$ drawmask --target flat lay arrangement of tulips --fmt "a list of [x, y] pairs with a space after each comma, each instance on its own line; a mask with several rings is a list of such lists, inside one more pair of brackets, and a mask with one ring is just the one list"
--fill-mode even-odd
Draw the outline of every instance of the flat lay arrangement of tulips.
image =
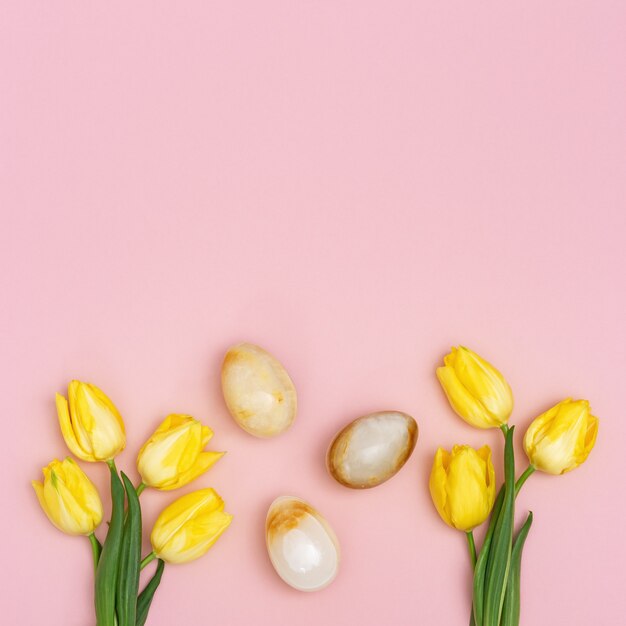
[[[54, 526], [67, 534], [87, 537], [91, 544], [94, 567], [94, 597], [96, 626], [140, 626], [146, 623], [153, 596], [159, 587], [166, 563], [185, 563], [204, 555], [231, 523], [232, 516], [224, 511], [224, 502], [213, 488], [201, 488], [173, 501], [159, 515], [150, 533], [151, 552], [141, 555], [143, 532], [140, 497], [146, 488], [168, 491], [184, 486], [202, 475], [225, 454], [204, 450], [213, 434], [210, 428], [188, 415], [174, 414], [167, 416], [137, 454], [138, 485], [116, 467], [115, 456], [126, 447], [125, 423], [113, 402], [97, 386], [74, 380], [69, 385], [67, 398], [57, 393], [56, 404], [62, 435], [72, 455], [85, 462], [105, 462], [110, 470], [111, 515], [103, 542], [95, 536], [103, 517], [103, 504], [95, 486], [74, 459], [55, 460], [43, 469], [43, 482], [32, 483], [42, 508]], [[537, 470], [558, 476], [583, 464], [594, 445], [599, 425], [586, 400], [565, 399], [532, 421], [523, 438], [529, 462], [527, 469], [516, 478], [513, 442], [516, 428], [508, 423], [513, 409], [513, 392], [500, 372], [473, 351], [460, 346], [447, 355], [436, 374], [453, 410], [470, 425], [483, 429], [500, 429], [504, 436], [504, 480], [499, 490], [489, 445], [476, 450], [466, 445], [454, 445], [451, 451], [437, 449], [428, 485], [437, 512], [448, 525], [466, 534], [473, 574], [472, 608], [468, 607], [470, 625], [481, 626], [515, 626], [520, 620], [520, 577], [522, 550], [534, 518], [530, 511], [524, 524], [515, 532], [515, 499], [523, 484]], [[283, 494], [271, 504], [266, 519], [265, 534], [268, 557], [283, 582], [300, 591], [317, 591], [329, 585], [338, 573], [340, 560], [339, 541], [325, 517], [303, 498]], [[256, 345], [244, 343], [231, 347], [222, 364], [222, 390], [229, 413], [245, 432], [261, 438], [278, 436], [293, 425], [297, 411], [297, 391], [287, 371], [275, 357]], [[342, 428], [330, 443], [326, 457], [327, 470], [338, 483], [350, 489], [374, 488], [394, 476], [411, 456], [418, 438], [418, 425], [412, 416], [395, 409], [362, 415]], [[140, 590], [140, 571], [156, 559], [156, 568], [144, 588]], [[480, 551], [476, 549], [473, 530], [490, 520]]]
[[[210, 468], [224, 453], [203, 451], [213, 432], [188, 415], [169, 415], [140, 450], [137, 461], [141, 481], [136, 488], [124, 472], [118, 473], [114, 458], [126, 445], [125, 425], [116, 407], [97, 386], [73, 380], [69, 385], [67, 398], [57, 393], [56, 404], [62, 433], [68, 447], [80, 460], [91, 462], [106, 462], [110, 470], [112, 511], [105, 541], [102, 545], [94, 533], [103, 518], [103, 506], [95, 486], [72, 458], [52, 461], [43, 471], [45, 481], [32, 483], [43, 509], [53, 524], [62, 531], [74, 535], [86, 535], [91, 541], [95, 575], [95, 612], [98, 625], [139, 626], [145, 624], [154, 594], [160, 583], [165, 563], [184, 563], [203, 555], [231, 523], [232, 516], [224, 512], [224, 502], [213, 489], [201, 489], [177, 499], [164, 509], [156, 520], [150, 538], [153, 551], [141, 559], [142, 523], [139, 497], [146, 487], [162, 490], [172, 490], [187, 484]], [[156, 570], [145, 588], [139, 593], [139, 572], [154, 559], [158, 559]]]
[[[466, 532], [473, 571], [473, 604], [469, 623], [478, 626], [512, 626], [520, 623], [520, 577], [522, 550], [533, 520], [531, 511], [518, 533], [514, 533], [515, 498], [527, 479], [537, 470], [559, 475], [572, 470], [584, 462], [595, 444], [599, 420], [590, 413], [589, 403], [585, 400], [566, 399], [539, 416], [530, 425], [524, 437], [524, 447], [529, 460], [529, 466], [516, 481], [513, 441], [515, 427], [507, 425], [513, 409], [513, 397], [510, 387], [499, 371], [471, 350], [456, 347], [444, 360], [444, 366], [437, 369], [437, 376], [454, 411], [469, 424], [481, 429], [500, 428], [505, 438], [504, 457], [505, 481], [496, 497], [496, 484], [490, 449], [486, 445], [477, 451], [468, 446], [454, 446], [451, 453], [441, 448], [436, 453], [429, 484], [433, 502], [442, 519], [453, 528]], [[480, 553], [476, 552], [473, 531], [492, 514]]]

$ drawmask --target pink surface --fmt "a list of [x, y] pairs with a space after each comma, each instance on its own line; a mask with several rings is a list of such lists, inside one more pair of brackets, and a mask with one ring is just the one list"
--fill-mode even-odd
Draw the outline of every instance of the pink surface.
[[[624, 616], [624, 383], [625, 92], [626, 14], [624, 2], [452, 3], [288, 0], [259, 2], [4, 3], [0, 9], [0, 173], [2, 305], [2, 614], [5, 624], [92, 625], [91, 566], [88, 542], [59, 534], [41, 514], [29, 482], [52, 457], [67, 455], [56, 421], [53, 397], [73, 377], [94, 382], [110, 393], [126, 420], [130, 444], [118, 462], [135, 476], [134, 459], [140, 445], [167, 412], [188, 412], [215, 428], [214, 448], [229, 452], [210, 473], [186, 489], [212, 485], [223, 495], [236, 521], [206, 557], [192, 564], [167, 569], [148, 624], [451, 625], [467, 624], [469, 575], [464, 537], [442, 524], [429, 499], [426, 477], [437, 445], [490, 443], [500, 457], [500, 433], [475, 431], [452, 415], [433, 372], [450, 345], [465, 342], [502, 369], [516, 394], [513, 421], [523, 430], [534, 416], [567, 395], [588, 398], [601, 421], [599, 440], [586, 465], [565, 477], [533, 476], [519, 499], [518, 517], [531, 507], [536, 519], [523, 558], [523, 625], [617, 625]], [[273, 441], [256, 440], [239, 429], [226, 413], [219, 386], [219, 366], [227, 346], [242, 340], [257, 342], [283, 360], [299, 390], [300, 412], [293, 429]], [[329, 589], [305, 596], [280, 582], [265, 553], [263, 523], [268, 504], [279, 494], [298, 494], [319, 508], [335, 528], [344, 552], [340, 575]], [[415, 453], [399, 475], [378, 489], [355, 493], [336, 484], [324, 472], [324, 452], [334, 432], [357, 415], [390, 407], [414, 414], [422, 430]], [[147, 526], [173, 495], [148, 492], [142, 496]], [[106, 466], [81, 464], [100, 486], [106, 486]], [[518, 444], [518, 471], [525, 466]]]

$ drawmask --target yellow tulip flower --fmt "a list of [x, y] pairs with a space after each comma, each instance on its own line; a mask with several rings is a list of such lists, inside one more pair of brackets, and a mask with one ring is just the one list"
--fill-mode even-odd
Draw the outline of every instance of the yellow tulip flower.
[[124, 449], [126, 441], [124, 423], [118, 411], [109, 398], [95, 385], [73, 380], [68, 387], [69, 405], [67, 399], [60, 394], [56, 394], [56, 407], [63, 436], [69, 448], [76, 456], [85, 461], [109, 461]]
[[436, 508], [442, 519], [453, 528], [467, 532], [484, 522], [490, 514], [495, 498], [495, 471], [492, 463], [490, 447], [485, 445], [477, 451], [469, 446], [457, 446], [449, 452], [441, 448], [437, 450], [431, 472], [429, 484], [430, 492]]
[[137, 467], [143, 483], [147, 486], [162, 490], [171, 490], [187, 484], [210, 468], [225, 453], [205, 451], [203, 449], [213, 435], [212, 430], [189, 415], [172, 414], [166, 418], [140, 450], [137, 460]]
[[454, 411], [469, 424], [479, 428], [499, 427], [507, 423], [513, 408], [513, 396], [510, 387], [500, 372], [474, 352], [464, 347], [453, 348], [444, 359], [444, 366], [437, 368], [437, 376]]
[[224, 512], [224, 503], [220, 496], [212, 489], [208, 488], [193, 492], [178, 499], [168, 506], [158, 517], [151, 534], [151, 541], [155, 556], [169, 563], [182, 563], [194, 560], [207, 552], [229, 525], [233, 516]]
[[102, 504], [97, 490], [91, 481], [76, 463], [69, 457], [63, 461], [53, 460], [47, 467], [43, 468], [44, 482], [31, 481], [42, 508], [53, 525], [63, 532], [72, 535], [90, 535], [101, 522], [103, 514]]
[[590, 413], [589, 401], [583, 400], [573, 400], [569, 398], [562, 401], [535, 419], [531, 424], [524, 437], [524, 447], [531, 464], [537, 469], [555, 475], [559, 475], [572, 470], [584, 462], [593, 448], [597, 435], [599, 419]]

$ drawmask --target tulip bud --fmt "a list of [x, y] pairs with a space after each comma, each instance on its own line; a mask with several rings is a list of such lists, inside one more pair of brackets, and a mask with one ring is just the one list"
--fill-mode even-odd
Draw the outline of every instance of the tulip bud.
[[429, 484], [431, 496], [438, 512], [444, 521], [453, 528], [467, 532], [484, 522], [489, 515], [495, 501], [495, 471], [492, 463], [490, 447], [485, 445], [477, 451], [470, 446], [454, 446], [451, 453], [441, 448], [437, 450], [431, 472]]
[[53, 525], [63, 532], [72, 535], [90, 535], [101, 522], [103, 514], [102, 504], [97, 490], [91, 481], [76, 463], [69, 457], [62, 461], [54, 460], [47, 467], [43, 468], [44, 482], [31, 481], [42, 508]]
[[594, 446], [598, 429], [598, 418], [590, 414], [589, 402], [585, 400], [574, 401], [570, 398], [562, 401], [535, 419], [528, 428], [524, 438], [524, 447], [531, 464], [537, 469], [551, 474], [558, 475], [572, 470], [584, 462]]
[[213, 464], [223, 456], [224, 452], [208, 452], [202, 450], [214, 434], [211, 430], [190, 416], [173, 414], [166, 418], [140, 450], [137, 460], [138, 470], [145, 485], [162, 490], [171, 490], [187, 484], [210, 468]]
[[158, 558], [170, 563], [182, 563], [191, 561], [205, 554], [230, 524], [233, 516], [223, 511], [224, 503], [220, 496], [213, 489], [207, 488], [190, 493], [176, 500], [161, 512], [156, 521], [151, 534], [151, 541], [154, 552]]
[[125, 446], [126, 441], [124, 423], [118, 411], [111, 401], [99, 388], [94, 385], [74, 380], [69, 385], [68, 390], [69, 404], [65, 397], [60, 394], [56, 394], [56, 403], [59, 420], [63, 436], [69, 448], [76, 456], [85, 461], [107, 461], [115, 457]]
[[511, 389], [500, 372], [474, 352], [464, 347], [453, 348], [444, 359], [444, 366], [437, 368], [437, 376], [454, 411], [469, 424], [479, 428], [499, 427], [507, 423], [513, 408], [513, 398]]

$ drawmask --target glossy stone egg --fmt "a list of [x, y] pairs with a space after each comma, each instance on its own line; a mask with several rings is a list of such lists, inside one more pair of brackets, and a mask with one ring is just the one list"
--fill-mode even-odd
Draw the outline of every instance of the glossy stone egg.
[[417, 422], [408, 414], [396, 411], [383, 411], [363, 416], [351, 422], [336, 435], [328, 449], [326, 461], [329, 473], [339, 482], [348, 487], [357, 489], [370, 488], [381, 484], [396, 474], [408, 460], [416, 444], [418, 432]]
[[266, 520], [266, 545], [271, 562], [279, 576], [289, 585], [300, 591], [317, 591], [330, 584], [337, 574], [340, 558], [338, 541], [331, 527], [321, 514], [311, 505], [296, 497], [283, 496], [276, 499], [269, 508]]
[[258, 346], [248, 343], [241, 343], [230, 348], [225, 356], [221, 374], [223, 395], [230, 414], [239, 425], [250, 434], [260, 437], [272, 437], [280, 434], [289, 428], [295, 419], [297, 408], [297, 399], [295, 387], [286, 370], [276, 358]]

